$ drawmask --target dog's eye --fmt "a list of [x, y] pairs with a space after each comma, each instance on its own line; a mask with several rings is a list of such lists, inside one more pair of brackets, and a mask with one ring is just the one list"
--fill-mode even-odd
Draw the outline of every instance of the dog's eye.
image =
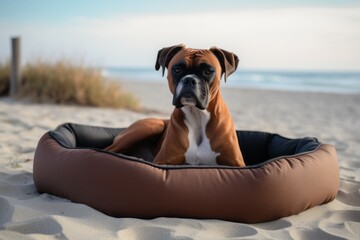
[[212, 68], [207, 68], [204, 70], [204, 74], [210, 76], [208, 75], [212, 75], [214, 73], [214, 69]]
[[172, 68], [173, 73], [174, 73], [178, 74], [182, 72], [182, 68], [177, 66]]

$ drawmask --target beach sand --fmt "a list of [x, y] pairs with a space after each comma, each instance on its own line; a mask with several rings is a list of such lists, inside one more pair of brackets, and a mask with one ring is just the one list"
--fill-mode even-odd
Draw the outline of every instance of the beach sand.
[[34, 153], [39, 138], [47, 131], [62, 123], [67, 122], [112, 127], [125, 127], [134, 121], [146, 117], [168, 117], [171, 112], [171, 97], [166, 84], [123, 82], [123, 87], [138, 96], [147, 111], [142, 112], [44, 104], [36, 104], [5, 98], [0, 98], [0, 239], [144, 239], [148, 240], [175, 239], [332, 239], [360, 239], [360, 95], [350, 95], [241, 89], [222, 89], [223, 95], [230, 109], [237, 129], [273, 132], [292, 138], [310, 136], [317, 137], [321, 142], [335, 144], [339, 158], [341, 181], [337, 197], [333, 202], [310, 209], [302, 213], [270, 222], [255, 224], [245, 224], [214, 220], [205, 220], [170, 218], [160, 218], [149, 220], [126, 218], [113, 218], [82, 204], [75, 204], [66, 199], [47, 194], [39, 194], [34, 185], [32, 177], [32, 169]]

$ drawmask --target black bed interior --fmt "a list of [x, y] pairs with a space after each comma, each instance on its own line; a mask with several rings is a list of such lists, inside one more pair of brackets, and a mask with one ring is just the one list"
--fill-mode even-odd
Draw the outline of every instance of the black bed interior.
[[[297, 139], [289, 139], [276, 134], [253, 131], [237, 131], [237, 134], [242, 153], [247, 166], [255, 165], [282, 156], [286, 156], [298, 154], [315, 150], [320, 144], [316, 138], [309, 137]], [[50, 135], [60, 144], [64, 147], [69, 148], [85, 148], [98, 149], [100, 150], [110, 145], [116, 135], [124, 129], [122, 128], [110, 128], [90, 126], [71, 123], [66, 123], [61, 125], [54, 130], [50, 131]]]

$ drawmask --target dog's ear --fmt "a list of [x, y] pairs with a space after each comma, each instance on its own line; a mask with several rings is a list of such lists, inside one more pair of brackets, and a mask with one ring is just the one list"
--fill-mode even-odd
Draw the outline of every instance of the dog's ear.
[[181, 44], [173, 46], [164, 48], [158, 51], [157, 59], [156, 60], [155, 69], [158, 70], [162, 67], [162, 76], [164, 76], [165, 70], [165, 68], [167, 68], [170, 61], [175, 55], [177, 53], [181, 50], [185, 48], [185, 45]]
[[216, 47], [211, 47], [210, 50], [217, 58], [219, 61], [221, 65], [222, 69], [222, 74], [226, 74], [224, 75], [225, 83], [226, 81], [227, 77], [233, 73], [237, 68], [239, 60], [237, 56], [233, 53]]

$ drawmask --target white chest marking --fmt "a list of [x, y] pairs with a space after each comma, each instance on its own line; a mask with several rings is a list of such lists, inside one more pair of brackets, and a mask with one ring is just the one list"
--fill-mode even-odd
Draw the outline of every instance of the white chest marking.
[[189, 133], [188, 132], [189, 147], [185, 154], [185, 162], [192, 165], [217, 165], [216, 158], [219, 154], [219, 153], [214, 152], [211, 148], [209, 140], [206, 134], [206, 126], [210, 119], [210, 113], [205, 110], [201, 110], [195, 107], [191, 106], [185, 106], [181, 108], [185, 116], [185, 123], [188, 129]]

